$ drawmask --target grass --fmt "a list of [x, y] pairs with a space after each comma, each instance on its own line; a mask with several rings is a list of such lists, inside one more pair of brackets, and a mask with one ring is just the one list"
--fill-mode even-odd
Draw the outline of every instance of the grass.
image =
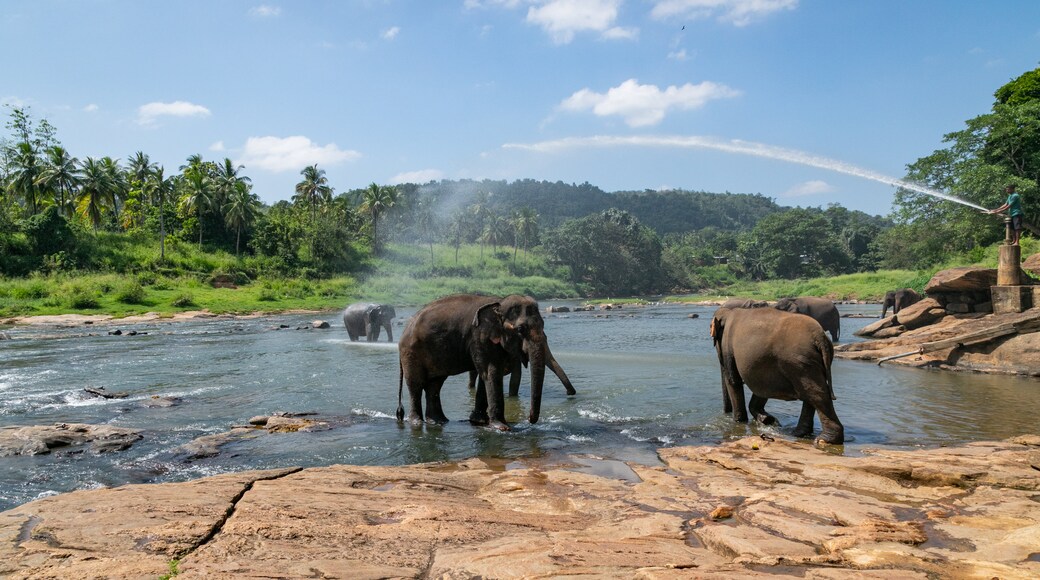
[[889, 289], [908, 287], [921, 291], [933, 274], [934, 271], [884, 270], [875, 272], [851, 274], [803, 280], [775, 280], [756, 282], [741, 282], [711, 293], [664, 297], [665, 301], [718, 301], [737, 296], [763, 300], [775, 300], [782, 297], [807, 295], [827, 297], [836, 300], [857, 300], [880, 301]]

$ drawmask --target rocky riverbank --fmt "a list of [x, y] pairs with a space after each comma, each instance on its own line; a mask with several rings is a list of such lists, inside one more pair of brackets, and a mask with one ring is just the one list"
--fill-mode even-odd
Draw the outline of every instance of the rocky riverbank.
[[14, 578], [156, 578], [175, 571], [179, 577], [461, 578], [486, 577], [751, 578], [784, 575], [806, 578], [1037, 578], [1040, 572], [1040, 436], [1023, 436], [1007, 441], [914, 451], [874, 449], [854, 458], [804, 443], [754, 437], [715, 446], [660, 449], [661, 465], [649, 466], [575, 457], [573, 464], [472, 459], [462, 462], [393, 467], [340, 466], [243, 472], [185, 482], [82, 491], [37, 500], [0, 514], [0, 576]]

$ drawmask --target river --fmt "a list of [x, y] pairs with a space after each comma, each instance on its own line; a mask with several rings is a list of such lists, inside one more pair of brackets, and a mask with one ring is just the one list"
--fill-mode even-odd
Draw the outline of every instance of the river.
[[[526, 423], [529, 391], [526, 373], [519, 399], [507, 399], [506, 413], [515, 430], [503, 433], [472, 426], [466, 421], [473, 401], [463, 376], [448, 380], [442, 394], [445, 412], [453, 421], [444, 427], [409, 427], [396, 421], [398, 369], [396, 344], [350, 342], [337, 313], [56, 328], [36, 326], [2, 328], [11, 339], [0, 342], [0, 427], [60, 423], [108, 424], [142, 430], [144, 438], [126, 450], [112, 453], [70, 452], [0, 458], [0, 511], [52, 493], [133, 483], [179, 481], [231, 471], [341, 463], [390, 465], [481, 457], [515, 458], [585, 456], [653, 464], [657, 447], [712, 443], [756, 433], [788, 436], [797, 419], [800, 402], [771, 401], [766, 408], [780, 420], [781, 426], [736, 425], [722, 412], [719, 368], [708, 330], [713, 307], [662, 305], [618, 310], [546, 315], [546, 331], [554, 353], [579, 392], [570, 398], [551, 372], [547, 372], [539, 424]], [[911, 369], [835, 359], [833, 371], [837, 412], [845, 427], [846, 445], [837, 452], [856, 454], [870, 446], [934, 446], [1003, 438], [1036, 431], [1035, 409], [1040, 408], [1040, 384], [1034, 379]], [[268, 435], [229, 443], [217, 457], [187, 460], [176, 449], [200, 436], [224, 432], [256, 415], [312, 412], [335, 427], [324, 431]], [[852, 332], [877, 318], [842, 318], [842, 341], [855, 340]], [[84, 392], [89, 387], [129, 393], [125, 399], [103, 399]], [[879, 306], [840, 306], [844, 314], [878, 314]], [[176, 397], [180, 403], [171, 407], [148, 406], [153, 397]], [[330, 321], [331, 329], [303, 329], [318, 318]], [[415, 308], [398, 308], [399, 321], [411, 315]]]

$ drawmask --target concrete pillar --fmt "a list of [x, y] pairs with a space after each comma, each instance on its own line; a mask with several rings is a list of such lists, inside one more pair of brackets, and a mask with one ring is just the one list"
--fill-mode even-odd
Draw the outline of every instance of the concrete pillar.
[[1004, 244], [999, 247], [999, 257], [997, 277], [997, 285], [1002, 286], [1016, 286], [1022, 284], [1021, 265], [1021, 246]]

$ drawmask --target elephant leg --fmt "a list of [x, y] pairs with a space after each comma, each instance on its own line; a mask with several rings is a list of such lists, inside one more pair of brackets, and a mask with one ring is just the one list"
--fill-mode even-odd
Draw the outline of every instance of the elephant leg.
[[486, 390], [486, 386], [483, 379], [479, 377], [475, 371], [470, 373], [470, 384], [471, 388], [476, 388], [474, 408], [469, 419], [471, 424], [483, 426], [489, 424], [490, 420], [488, 413], [488, 404]]
[[825, 397], [815, 409], [819, 417], [822, 429], [822, 431], [818, 438], [828, 444], [844, 444], [844, 428], [837, 416], [832, 401], [829, 397]]
[[812, 435], [814, 427], [814, 418], [815, 408], [811, 402], [803, 401], [801, 410], [798, 422], [792, 433], [796, 437], [807, 437]]
[[745, 423], [749, 421], [744, 396], [743, 381], [736, 369], [730, 364], [723, 368], [722, 374], [724, 394], [724, 408], [728, 408], [727, 412], [732, 412], [735, 421]]
[[478, 375], [476, 371], [470, 371], [468, 377], [468, 388], [471, 390], [477, 387], [478, 381]]
[[408, 380], [408, 388], [410, 400], [410, 411], [408, 415], [409, 422], [415, 425], [421, 424], [423, 420], [422, 396], [424, 391], [424, 386], [421, 382]]
[[426, 419], [427, 423], [444, 424], [449, 423], [449, 419], [444, 415], [440, 398], [440, 392], [446, 377], [430, 380], [425, 389], [426, 397]]
[[377, 341], [380, 333], [380, 326], [373, 324], [368, 325], [367, 340], [369, 342], [373, 342]]
[[508, 394], [511, 397], [517, 397], [519, 394], [520, 385], [522, 377], [522, 363], [518, 360], [514, 362], [511, 370]]
[[389, 342], [393, 342], [393, 335], [391, 327], [391, 325], [389, 322], [384, 325], [388, 338], [387, 341]]
[[766, 412], [764, 408], [768, 398], [758, 396], [753, 393], [749, 402], [748, 408], [751, 415], [757, 421], [765, 425], [770, 425], [776, 423], [776, 418], [770, 414]]
[[502, 431], [510, 430], [510, 427], [506, 424], [504, 415], [503, 378], [501, 370], [493, 365], [491, 365], [485, 370], [484, 377], [485, 390], [487, 397], [487, 412], [491, 418], [489, 426]]
[[733, 412], [733, 407], [731, 399], [730, 399], [728, 383], [727, 383], [725, 375], [725, 371], [723, 371], [722, 376], [722, 395], [724, 410], [725, 414], [729, 414]]

